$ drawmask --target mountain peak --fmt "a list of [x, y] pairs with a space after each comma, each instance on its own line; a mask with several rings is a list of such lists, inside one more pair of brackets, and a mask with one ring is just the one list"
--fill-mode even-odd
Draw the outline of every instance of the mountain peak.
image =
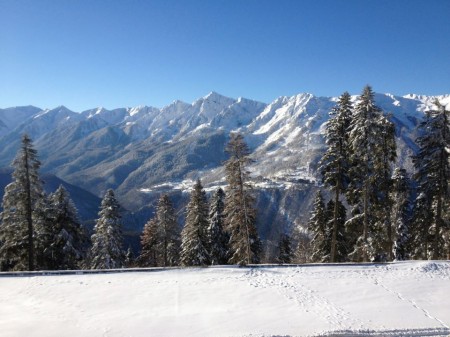
[[202, 98], [202, 100], [215, 101], [235, 101], [235, 99], [222, 95], [214, 91], [212, 91]]

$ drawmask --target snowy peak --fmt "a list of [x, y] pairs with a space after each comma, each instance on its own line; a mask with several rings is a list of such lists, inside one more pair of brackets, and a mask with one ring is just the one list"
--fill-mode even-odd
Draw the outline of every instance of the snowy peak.
[[437, 99], [443, 106], [446, 106], [448, 110], [450, 107], [450, 94], [431, 96], [420, 95], [414, 94], [410, 94], [403, 96], [403, 98], [411, 100], [419, 101], [422, 103], [421, 107], [422, 111], [426, 111], [428, 110], [435, 109], [436, 107], [434, 103]]
[[7, 130], [11, 131], [26, 120], [32, 117], [42, 111], [42, 109], [32, 106], [24, 106], [22, 107], [13, 107], [4, 109], [0, 109], [0, 119], [1, 123]]
[[[222, 164], [227, 157], [224, 148], [230, 132], [238, 131], [243, 134], [252, 152], [253, 164], [249, 168], [256, 187], [265, 193], [274, 189], [291, 193], [291, 188], [297, 188], [299, 182], [307, 182], [312, 189], [318, 178], [318, 162], [325, 148], [324, 133], [330, 110], [336, 105], [337, 97], [320, 97], [307, 93], [280, 97], [267, 104], [244, 98], [230, 98], [213, 92], [190, 103], [175, 101], [162, 108], [143, 106], [110, 110], [100, 107], [79, 114], [62, 107], [45, 111], [35, 108], [0, 110], [0, 165], [5, 166], [10, 164], [19, 146], [21, 133], [28, 132], [33, 139], [43, 165], [43, 171], [56, 173], [66, 180], [101, 196], [107, 188], [114, 188], [127, 207], [134, 210], [152, 202], [151, 197], [140, 191], [151, 189], [155, 186], [169, 186], [164, 191], [171, 191], [170, 186], [189, 186], [198, 176], [210, 187], [223, 184]], [[413, 145], [416, 137], [415, 129], [427, 109], [431, 107], [435, 97], [415, 95], [401, 96], [375, 93], [375, 103], [387, 113], [391, 114], [397, 130], [398, 164], [412, 172], [411, 154], [418, 149]], [[309, 207], [299, 202], [295, 208], [298, 212], [292, 215], [279, 201], [274, 202], [275, 208], [288, 213], [278, 215], [280, 219], [302, 217]], [[22, 118], [13, 130], [9, 128], [7, 116], [11, 116], [11, 111]], [[437, 97], [443, 103], [448, 102], [450, 94]], [[356, 101], [358, 96], [354, 95], [352, 99]]]

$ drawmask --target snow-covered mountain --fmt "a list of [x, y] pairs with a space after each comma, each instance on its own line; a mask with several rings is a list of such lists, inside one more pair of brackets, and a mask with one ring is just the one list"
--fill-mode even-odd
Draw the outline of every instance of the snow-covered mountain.
[[[0, 110], [0, 166], [9, 166], [18, 148], [21, 134], [28, 133], [33, 139], [43, 165], [43, 171], [53, 173], [67, 181], [101, 196], [107, 188], [114, 188], [123, 204], [134, 211], [151, 203], [163, 190], [179, 195], [179, 200], [183, 199], [183, 191], [189, 188], [197, 177], [201, 177], [208, 189], [224, 183], [221, 166], [226, 157], [224, 150], [230, 132], [239, 131], [243, 133], [253, 152], [254, 163], [251, 168], [253, 178], [258, 191], [258, 204], [261, 210], [264, 231], [269, 231], [274, 222], [283, 224], [305, 220], [317, 177], [317, 162], [325, 147], [323, 137], [329, 110], [336, 104], [337, 97], [320, 97], [304, 93], [289, 97], [280, 97], [268, 105], [263, 103], [243, 98], [234, 99], [213, 92], [191, 103], [176, 101], [162, 108], [144, 106], [111, 110], [97, 108], [78, 113], [63, 107], [47, 110], [31, 107], [19, 107]], [[424, 112], [433, 107], [433, 101], [437, 98], [442, 104], [450, 105], [450, 95], [439, 96], [375, 94], [376, 103], [387, 113], [391, 113], [397, 129], [399, 164], [412, 171], [410, 155], [415, 151], [415, 129]]]

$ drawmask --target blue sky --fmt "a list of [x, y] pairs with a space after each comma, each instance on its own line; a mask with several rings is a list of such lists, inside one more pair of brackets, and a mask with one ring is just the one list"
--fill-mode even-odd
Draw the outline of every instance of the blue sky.
[[295, 0], [182, 0], [178, 1], [112, 0], [0, 0], [0, 108], [27, 104], [49, 109], [62, 104], [75, 111], [101, 106], [108, 108], [142, 105], [163, 106], [176, 99], [190, 102], [213, 91], [232, 97], [241, 96], [269, 103], [279, 96], [308, 92], [321, 96], [336, 96], [347, 90], [354, 95], [360, 93], [364, 85], [371, 84], [375, 91], [402, 95], [407, 93], [436, 94], [450, 93], [450, 1], [446, 0]]

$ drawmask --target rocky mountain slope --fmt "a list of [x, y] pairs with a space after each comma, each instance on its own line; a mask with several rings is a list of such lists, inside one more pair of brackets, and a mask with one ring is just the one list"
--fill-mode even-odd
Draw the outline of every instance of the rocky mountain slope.
[[[161, 109], [147, 106], [109, 110], [98, 108], [78, 113], [61, 106], [51, 110], [43, 110], [33, 107], [19, 107], [0, 110], [0, 168], [10, 164], [19, 146], [21, 133], [28, 133], [34, 141], [43, 165], [42, 172], [50, 172], [70, 183], [83, 188], [99, 196], [108, 188], [114, 188], [122, 204], [129, 209], [144, 214], [142, 220], [151, 213], [157, 197], [163, 192], [171, 193], [180, 211], [186, 198], [186, 192], [198, 177], [202, 178], [209, 191], [225, 183], [221, 165], [227, 157], [224, 148], [230, 132], [238, 131], [243, 133], [253, 153], [254, 163], [251, 167], [260, 212], [259, 219], [261, 235], [269, 238], [295, 222], [304, 222], [308, 217], [308, 211], [318, 180], [317, 163], [325, 147], [323, 137], [329, 110], [335, 105], [336, 97], [317, 97], [311, 94], [300, 94], [290, 97], [280, 97], [269, 105], [243, 98], [232, 99], [213, 92], [191, 104], [176, 101]], [[431, 108], [434, 97], [429, 96], [409, 95], [401, 97], [389, 94], [376, 94], [376, 103], [387, 113], [391, 113], [397, 130], [399, 164], [412, 171], [410, 155], [415, 151], [415, 128], [426, 110]], [[444, 104], [450, 104], [450, 94], [436, 97]]]

